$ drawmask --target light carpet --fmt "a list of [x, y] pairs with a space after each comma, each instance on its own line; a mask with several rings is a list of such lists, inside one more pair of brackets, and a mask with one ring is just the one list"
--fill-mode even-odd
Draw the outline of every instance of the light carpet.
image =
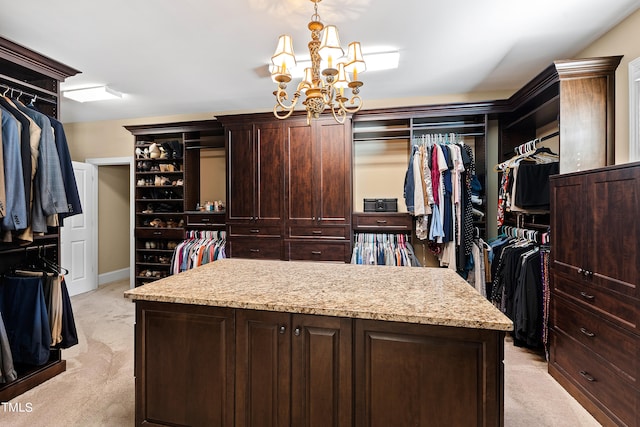
[[[128, 280], [104, 285], [94, 291], [72, 297], [72, 302], [80, 344], [62, 352], [67, 362], [67, 371], [12, 400], [11, 404], [19, 403], [24, 412], [9, 412], [0, 407], [0, 426], [48, 427], [133, 426], [135, 409], [133, 368], [134, 364], [134, 327], [135, 305], [123, 297], [123, 293], [128, 287]], [[589, 413], [572, 398], [547, 372], [547, 365], [542, 356], [537, 353], [513, 346], [512, 341], [508, 337], [505, 342], [505, 427], [600, 426]]]

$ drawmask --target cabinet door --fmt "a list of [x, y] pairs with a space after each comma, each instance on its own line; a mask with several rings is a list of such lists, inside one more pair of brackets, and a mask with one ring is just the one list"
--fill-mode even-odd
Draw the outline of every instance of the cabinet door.
[[290, 414], [291, 344], [290, 317], [289, 313], [268, 312], [245, 310], [236, 310], [236, 426], [250, 426], [287, 427], [291, 425]]
[[316, 153], [314, 154], [315, 168], [316, 213], [318, 222], [322, 224], [349, 224], [351, 220], [351, 207], [352, 201], [351, 186], [351, 146], [350, 137], [351, 133], [350, 120], [341, 125], [331, 119], [318, 121], [314, 124]]
[[418, 427], [457, 426], [503, 426], [503, 332], [364, 320], [355, 320], [355, 427], [414, 426]]
[[284, 147], [283, 124], [279, 122], [259, 123], [255, 125], [256, 155], [257, 162], [256, 187], [256, 217], [263, 223], [272, 223], [280, 224], [283, 218], [284, 201]]
[[256, 216], [255, 209], [255, 202], [256, 162], [253, 137], [253, 128], [251, 124], [245, 125], [234, 125], [229, 127], [226, 134], [228, 182], [227, 196], [228, 200], [227, 215], [227, 220], [252, 220]]
[[292, 409], [292, 426], [309, 427], [343, 427], [352, 426], [352, 320], [343, 318], [301, 315], [293, 315], [292, 322], [293, 333], [292, 342]]
[[[588, 240], [590, 236], [586, 231], [588, 213], [586, 207], [588, 195], [584, 183], [584, 176], [579, 175], [551, 179], [551, 193], [550, 197], [551, 209], [551, 229], [553, 233], [552, 239], [554, 243], [551, 250], [551, 255], [553, 266], [557, 271], [565, 273], [577, 278], [579, 269], [585, 268], [584, 249], [590, 244]], [[578, 244], [565, 244], [568, 242], [575, 242]], [[560, 241], [564, 244], [554, 244]]]
[[286, 186], [287, 218], [290, 224], [305, 225], [315, 224], [316, 215], [316, 208], [314, 204], [314, 189], [317, 185], [314, 176], [314, 164], [315, 158], [313, 146], [312, 127], [306, 124], [305, 120], [293, 120], [287, 123], [287, 136], [286, 140], [287, 160], [287, 179]]
[[[589, 228], [588, 234], [590, 239], [586, 241], [576, 240], [568, 240], [583, 246], [588, 253], [588, 260], [584, 266], [589, 272], [588, 279], [594, 285], [619, 292], [636, 298], [640, 297], [638, 278], [640, 277], [640, 227], [637, 217], [640, 212], [640, 167], [635, 166], [602, 171], [587, 175], [587, 187], [589, 191], [589, 203], [583, 208], [589, 215], [585, 222]], [[571, 244], [567, 250], [575, 250], [575, 245]]]
[[157, 425], [185, 425], [233, 426], [234, 390], [234, 323], [233, 310], [225, 308], [189, 306], [178, 304], [136, 301], [136, 357], [135, 370], [136, 402], [136, 425], [150, 424]]

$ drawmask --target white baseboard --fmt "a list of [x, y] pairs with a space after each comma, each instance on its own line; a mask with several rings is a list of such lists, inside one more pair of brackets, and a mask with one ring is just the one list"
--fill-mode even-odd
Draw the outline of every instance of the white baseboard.
[[98, 275], [98, 284], [99, 286], [104, 284], [126, 279], [129, 279], [130, 272], [130, 268], [123, 268], [125, 269], [115, 270], [110, 272], [104, 273]]

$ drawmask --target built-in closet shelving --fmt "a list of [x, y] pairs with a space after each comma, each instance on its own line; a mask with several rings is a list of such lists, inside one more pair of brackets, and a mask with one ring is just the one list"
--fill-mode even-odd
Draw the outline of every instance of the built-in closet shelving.
[[[39, 111], [49, 116], [58, 118], [60, 111], [60, 82], [79, 73], [79, 71], [9, 40], [0, 37], [0, 93], [26, 101], [33, 101]], [[5, 384], [0, 384], [0, 402], [6, 402], [66, 370], [66, 364], [59, 349], [51, 349], [48, 363], [40, 366], [16, 366], [18, 373], [18, 380]], [[26, 246], [15, 244], [1, 244], [0, 249], [0, 272], [5, 272], [32, 255], [45, 254], [49, 260], [59, 263], [60, 246], [59, 245], [59, 227], [49, 227], [48, 232], [41, 236], [34, 236], [34, 242]]]
[[[565, 173], [602, 167], [614, 163], [614, 95], [615, 71], [620, 61], [620, 56], [555, 61], [507, 100], [496, 106], [507, 111], [498, 114], [500, 134], [498, 154], [500, 163], [514, 156], [517, 147], [535, 139], [537, 147], [549, 147], [559, 155], [560, 173]], [[516, 214], [505, 214], [505, 224], [525, 228], [544, 230], [549, 227], [549, 214]]]
[[[215, 120], [144, 125], [124, 126], [135, 136], [134, 151], [136, 158], [135, 185], [135, 257], [134, 282], [137, 287], [170, 275], [171, 259], [175, 248], [185, 237], [185, 230], [224, 230], [224, 204], [218, 204], [218, 210], [201, 211], [196, 206], [213, 206], [213, 199], [209, 205], [201, 197], [201, 188], [209, 183], [203, 181], [208, 175], [202, 170], [201, 163], [204, 152], [212, 150], [221, 152], [222, 166], [224, 170], [224, 138], [221, 125]], [[164, 152], [154, 159], [147, 152], [153, 144]], [[221, 171], [222, 181], [218, 186], [224, 190], [225, 170]], [[225, 200], [225, 194], [219, 194], [218, 199]]]
[[[385, 155], [389, 152], [396, 155], [400, 163], [393, 174], [398, 180], [393, 184], [396, 194], [387, 197], [397, 198], [400, 212], [404, 206], [402, 191], [404, 175], [414, 140], [424, 135], [445, 134], [453, 133], [473, 149], [477, 176], [482, 186], [482, 198], [486, 205], [486, 145], [489, 115], [493, 106], [492, 102], [472, 103], [448, 104], [396, 109], [365, 110], [353, 116], [353, 145], [355, 169], [354, 174], [354, 193], [360, 198], [380, 198], [380, 194], [368, 194], [372, 189], [362, 189], [367, 174], [360, 175], [358, 167], [359, 157], [363, 151], [359, 148], [368, 145], [378, 145], [374, 150]], [[486, 228], [486, 216], [474, 220], [474, 224], [484, 236]], [[362, 199], [354, 200], [355, 211], [360, 217], [362, 210]], [[377, 213], [367, 213], [363, 215], [375, 215]]]

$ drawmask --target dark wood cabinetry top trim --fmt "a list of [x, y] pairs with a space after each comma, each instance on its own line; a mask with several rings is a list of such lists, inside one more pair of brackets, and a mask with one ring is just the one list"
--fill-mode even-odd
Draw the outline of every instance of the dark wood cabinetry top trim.
[[0, 37], [0, 58], [4, 59], [14, 64], [19, 65], [47, 76], [59, 81], [63, 81], [68, 77], [81, 73], [80, 71], [27, 48], [7, 39]]
[[223, 135], [222, 123], [214, 119], [212, 120], [191, 121], [153, 124], [137, 125], [125, 125], [124, 127], [134, 135], [148, 135], [155, 134], [180, 133], [206, 131], [210, 133], [212, 132], [221, 136]]
[[576, 59], [560, 60], [555, 61], [544, 70], [526, 84], [506, 101], [506, 105], [509, 111], [514, 111], [530, 100], [561, 80], [571, 78], [578, 78], [602, 76], [608, 75], [614, 73], [621, 60], [622, 56], [612, 56], [608, 57], [600, 57]]

